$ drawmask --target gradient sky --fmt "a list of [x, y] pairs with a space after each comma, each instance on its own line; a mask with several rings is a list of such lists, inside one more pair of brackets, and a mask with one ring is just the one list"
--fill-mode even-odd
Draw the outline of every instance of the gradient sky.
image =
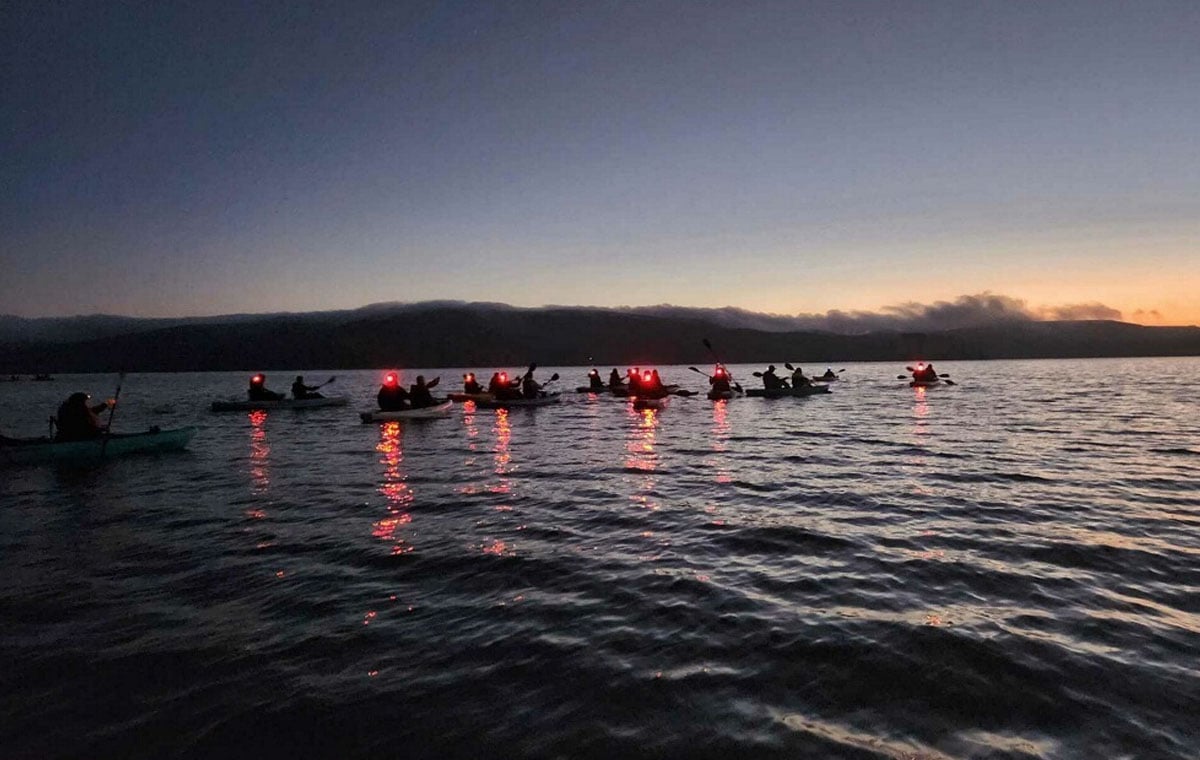
[[358, 307], [369, 302], [444, 298], [542, 304], [737, 306], [786, 314], [861, 309], [989, 291], [1044, 305], [1101, 302], [1144, 324], [1200, 323], [1200, 3], [1196, 2], [574, 2], [540, 3], [62, 2], [8, 0], [0, 17], [0, 313], [36, 316], [100, 312], [160, 316]]

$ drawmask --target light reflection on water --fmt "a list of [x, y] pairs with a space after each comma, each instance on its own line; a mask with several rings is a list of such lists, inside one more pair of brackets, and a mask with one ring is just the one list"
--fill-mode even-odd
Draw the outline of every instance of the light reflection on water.
[[[8, 471], [0, 482], [0, 606], [5, 616], [0, 686], [12, 698], [0, 724], [0, 757], [386, 756], [400, 744], [414, 757], [475, 756], [502, 746], [505, 756], [939, 757], [1193, 757], [1200, 618], [1193, 598], [1200, 581], [1199, 360], [1141, 360], [1134, 362], [978, 362], [952, 366], [958, 386], [910, 390], [891, 365], [850, 365], [829, 396], [795, 400], [674, 398], [668, 411], [637, 411], [624, 401], [582, 393], [555, 407], [486, 413], [464, 403], [444, 420], [362, 426], [347, 409], [223, 416], [206, 413], [207, 401], [242, 390], [242, 374], [130, 377], [125, 425], [201, 426], [189, 453], [115, 461], [85, 478], [38, 468]], [[14, 385], [0, 411], [0, 430], [23, 433], [17, 410], [56, 402], [46, 389]], [[345, 392], [365, 406], [373, 401], [379, 373], [338, 373]], [[60, 387], [100, 388], [112, 378], [64, 378]], [[171, 415], [143, 413], [134, 399], [175, 408]], [[1113, 378], [1136, 374], [1147, 380], [1114, 390]], [[663, 380], [700, 384], [676, 367]]]

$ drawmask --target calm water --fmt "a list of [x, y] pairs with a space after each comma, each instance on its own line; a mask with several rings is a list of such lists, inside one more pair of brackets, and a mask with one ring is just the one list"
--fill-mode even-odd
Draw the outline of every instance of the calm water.
[[[379, 372], [341, 373], [332, 387], [356, 400], [348, 409], [210, 415], [209, 400], [242, 393], [245, 374], [141, 375], [127, 378], [115, 428], [200, 426], [187, 453], [119, 460], [83, 473], [42, 467], [0, 470], [0, 758], [373, 757], [1196, 758], [1200, 746], [1200, 359], [944, 363], [959, 385], [918, 392], [902, 386], [894, 364], [851, 364], [827, 398], [718, 402], [675, 398], [663, 412], [634, 412], [626, 402], [572, 395], [562, 406], [501, 412], [458, 409], [447, 419], [384, 425], [358, 424], [354, 410], [371, 407]], [[111, 396], [111, 375], [0, 385], [0, 432], [36, 435], [59, 400], [76, 388]], [[703, 377], [670, 367], [663, 379], [701, 390]], [[560, 370], [571, 387], [584, 381], [583, 370]], [[277, 372], [268, 383], [284, 390], [291, 375]]]

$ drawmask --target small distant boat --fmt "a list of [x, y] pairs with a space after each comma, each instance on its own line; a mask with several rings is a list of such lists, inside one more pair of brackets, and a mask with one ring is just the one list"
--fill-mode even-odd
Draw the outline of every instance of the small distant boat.
[[746, 396], [751, 397], [773, 398], [794, 397], [804, 397], [814, 395], [829, 394], [830, 390], [827, 386], [821, 385], [813, 386], [802, 386], [794, 388], [772, 389], [758, 388], [746, 389]]
[[105, 459], [131, 455], [181, 450], [188, 444], [197, 431], [194, 426], [169, 430], [161, 430], [154, 428], [144, 433], [114, 434], [81, 441], [57, 442], [49, 438], [7, 439], [0, 441], [0, 465], [16, 465], [46, 463], [73, 464], [84, 465]]
[[449, 415], [454, 404], [453, 400], [448, 399], [434, 406], [394, 411], [386, 411], [378, 410], [360, 413], [360, 418], [364, 423], [407, 420], [412, 419], [426, 419], [442, 417]]
[[477, 406], [481, 408], [535, 407], [561, 403], [561, 392], [551, 392], [534, 398], [519, 398], [505, 399], [495, 398], [477, 401]]
[[347, 405], [349, 401], [348, 397], [336, 396], [305, 399], [289, 399], [254, 401], [247, 400], [229, 401], [213, 401], [211, 407], [212, 412], [250, 411], [259, 410], [288, 409], [306, 409], [328, 407], [338, 407]]

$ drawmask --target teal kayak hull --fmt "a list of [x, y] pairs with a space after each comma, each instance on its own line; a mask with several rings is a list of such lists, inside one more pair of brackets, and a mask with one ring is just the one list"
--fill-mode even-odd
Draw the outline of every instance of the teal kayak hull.
[[197, 432], [195, 426], [170, 430], [150, 431], [143, 433], [119, 434], [82, 441], [56, 442], [49, 439], [25, 439], [0, 443], [0, 465], [16, 465], [49, 463], [72, 464], [88, 464], [119, 457], [179, 450], [184, 449]]

